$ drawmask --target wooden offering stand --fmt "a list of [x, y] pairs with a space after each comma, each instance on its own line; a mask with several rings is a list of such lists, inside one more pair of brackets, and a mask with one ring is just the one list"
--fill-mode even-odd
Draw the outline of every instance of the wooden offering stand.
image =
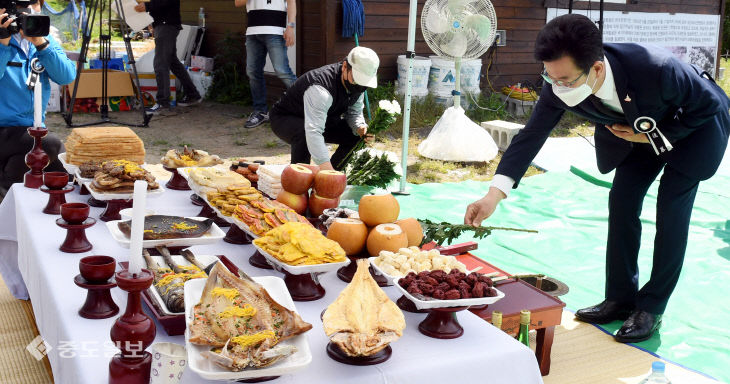
[[49, 198], [47, 204], [43, 210], [43, 213], [54, 215], [60, 214], [60, 206], [66, 202], [65, 195], [66, 194], [74, 190], [74, 186], [69, 184], [65, 186], [60, 189], [53, 189], [48, 187], [44, 185], [40, 187], [40, 191], [44, 192], [49, 194]]
[[88, 240], [84, 230], [92, 226], [97, 222], [94, 218], [87, 218], [79, 224], [71, 224], [62, 218], [58, 218], [55, 223], [62, 228], [67, 229], [67, 234], [65, 240], [59, 248], [62, 252], [71, 253], [77, 253], [86, 252], [92, 249], [92, 245]]
[[79, 312], [79, 316], [90, 319], [102, 319], [111, 317], [115, 315], [119, 312], [119, 308], [114, 302], [110, 294], [110, 289], [117, 286], [116, 282], [108, 280], [114, 275], [116, 264], [115, 259], [109, 256], [103, 256], [97, 255], [82, 258], [79, 263], [79, 268], [81, 273], [74, 278], [75, 285], [88, 290], [87, 296], [85, 302]]
[[43, 183], [42, 172], [45, 167], [47, 167], [50, 161], [49, 157], [42, 147], [42, 138], [47, 135], [48, 131], [45, 127], [31, 127], [27, 129], [28, 134], [34, 138], [34, 147], [25, 155], [25, 162], [30, 170], [24, 174], [24, 186], [28, 188], [39, 188]]
[[[326, 348], [327, 354], [334, 360], [344, 364], [359, 366], [375, 365], [388, 360], [392, 354], [392, 349], [389, 344], [387, 347], [375, 354], [370, 356], [352, 357], [343, 352], [341, 348], [332, 342], [329, 342]], [[325, 308], [320, 315], [320, 319], [321, 321], [327, 309]]]
[[205, 203], [201, 197], [196, 194], [191, 194], [190, 197], [191, 203], [196, 206], [201, 206], [205, 205]]
[[129, 293], [125, 313], [117, 319], [110, 332], [111, 339], [122, 352], [113, 357], [109, 364], [109, 384], [137, 384], [149, 382], [152, 357], [150, 353], [144, 350], [155, 340], [156, 328], [154, 321], [145, 314], [141, 306], [141, 292], [151, 286], [153, 279], [153, 273], [143, 268], [139, 274], [131, 274], [128, 269], [116, 273], [116, 280], [119, 288]]
[[257, 249], [253, 255], [249, 257], [249, 264], [255, 267], [262, 269], [273, 269], [270, 264], [269, 265], [265, 258]]
[[226, 234], [223, 240], [228, 243], [240, 245], [251, 244], [251, 240], [247, 234], [236, 225], [230, 225], [229, 229]]
[[195, 216], [209, 218], [214, 220], [215, 224], [221, 227], [227, 227], [231, 225], [231, 224], [219, 217], [211, 207], [204, 201], [200, 212]]
[[[362, 255], [355, 256], [348, 256], [351, 262], [348, 265], [341, 268], [337, 271], [337, 275], [339, 279], [347, 283], [350, 283], [357, 269], [357, 260], [361, 258], [365, 258], [369, 257], [366, 250]], [[380, 287], [388, 286], [388, 281], [384, 276], [377, 274], [370, 265], [369, 270], [371, 275]]]
[[392, 349], [390, 345], [385, 348], [372, 356], [352, 357], [343, 352], [340, 347], [330, 341], [326, 347], [327, 355], [332, 359], [341, 363], [356, 366], [365, 366], [378, 364], [386, 361], [392, 356]]
[[426, 310], [418, 309], [414, 303], [409, 299], [406, 296], [402, 295], [396, 302], [397, 305], [401, 310], [412, 313], [428, 313], [428, 310]]
[[418, 326], [420, 332], [425, 335], [433, 338], [442, 339], [450, 339], [457, 338], [463, 335], [464, 330], [459, 323], [456, 316], [456, 312], [466, 310], [468, 307], [463, 306], [461, 307], [434, 308], [428, 310], [428, 315]]
[[176, 168], [171, 168], [164, 166], [163, 167], [165, 170], [172, 173], [172, 175], [168, 182], [166, 183], [165, 187], [169, 189], [183, 191], [190, 190], [187, 180], [181, 176]]
[[[107, 203], [103, 201], [98, 200], [93, 197], [89, 197], [87, 201], [88, 205], [92, 207], [99, 208], [105, 208], [107, 207]], [[82, 190], [83, 189], [87, 188], [84, 186], [82, 186]], [[87, 194], [89, 193], [87, 189]]]
[[284, 270], [280, 270], [284, 275], [284, 282], [294, 301], [312, 301], [317, 300], [325, 296], [325, 289], [320, 284], [316, 274], [307, 274], [297, 275], [291, 274]]
[[90, 283], [79, 274], [74, 279], [74, 283], [80, 287], [88, 290], [86, 299], [83, 305], [78, 312], [81, 317], [89, 319], [105, 319], [117, 315], [119, 311], [119, 307], [114, 302], [110, 293], [110, 289], [118, 286], [113, 280], [105, 283]]
[[103, 221], [121, 220], [120, 210], [127, 208], [131, 208], [133, 204], [133, 199], [128, 200], [120, 199], [115, 199], [106, 201], [106, 208], [99, 218]]

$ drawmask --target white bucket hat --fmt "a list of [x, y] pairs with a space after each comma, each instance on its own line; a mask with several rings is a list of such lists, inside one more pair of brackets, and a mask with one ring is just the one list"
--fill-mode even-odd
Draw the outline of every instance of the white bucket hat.
[[347, 60], [351, 67], [353, 75], [354, 82], [359, 85], [373, 88], [377, 88], [377, 70], [379, 66], [379, 59], [376, 53], [372, 49], [360, 46], [352, 49], [347, 56]]

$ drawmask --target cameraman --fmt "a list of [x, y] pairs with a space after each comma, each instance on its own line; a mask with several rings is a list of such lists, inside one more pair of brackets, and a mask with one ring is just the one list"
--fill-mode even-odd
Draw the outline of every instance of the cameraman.
[[[26, 82], [32, 73], [30, 63], [35, 57], [46, 68], [40, 75], [38, 84], [43, 88], [43, 120], [50, 95], [50, 79], [62, 86], [75, 80], [76, 64], [68, 58], [61, 47], [51, 36], [39, 37], [25, 36], [22, 30], [12, 35], [8, 29], [13, 21], [4, 8], [0, 8], [0, 195], [4, 195], [13, 183], [22, 182], [24, 173], [28, 171], [24, 158], [33, 146], [33, 138], [27, 134], [27, 128], [33, 126], [34, 108], [34, 92], [27, 87]], [[50, 162], [45, 171], [65, 171], [57, 156], [64, 149], [61, 141], [54, 135], [49, 134], [43, 140], [43, 148], [49, 156]], [[31, 14], [40, 14], [40, 4], [35, 0], [30, 9]]]

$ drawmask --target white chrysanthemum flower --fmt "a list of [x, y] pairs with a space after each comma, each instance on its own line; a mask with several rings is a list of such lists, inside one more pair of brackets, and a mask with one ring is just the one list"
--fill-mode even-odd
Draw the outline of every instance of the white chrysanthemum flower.
[[387, 100], [380, 100], [378, 104], [378, 107], [383, 110], [388, 111], [391, 105], [391, 103]]
[[392, 111], [393, 114], [401, 114], [401, 108], [397, 100], [393, 100], [391, 103]]

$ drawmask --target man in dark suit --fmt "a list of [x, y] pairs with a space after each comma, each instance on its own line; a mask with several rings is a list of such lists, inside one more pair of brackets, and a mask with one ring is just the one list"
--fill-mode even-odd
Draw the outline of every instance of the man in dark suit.
[[[485, 197], [467, 206], [464, 223], [477, 226], [494, 212], [498, 203], [514, 188], [566, 109], [594, 121], [597, 164], [602, 174], [616, 170], [609, 198], [609, 219], [606, 258], [605, 300], [600, 304], [577, 311], [576, 316], [581, 321], [600, 324], [618, 320], [626, 320], [614, 336], [618, 342], [636, 342], [648, 339], [661, 324], [661, 317], [679, 277], [687, 244], [689, 221], [699, 182], [708, 179], [716, 172], [727, 146], [730, 128], [729, 101], [722, 89], [697, 68], [679, 61], [663, 48], [629, 44], [604, 44], [596, 26], [585, 16], [573, 14], [558, 17], [549, 22], [537, 36], [535, 57], [544, 63], [545, 85], [531, 117], [524, 129], [516, 136], [502, 158], [489, 191]], [[656, 233], [651, 279], [639, 289], [637, 262], [641, 232], [640, 214], [645, 192], [663, 169], [657, 199]]]

